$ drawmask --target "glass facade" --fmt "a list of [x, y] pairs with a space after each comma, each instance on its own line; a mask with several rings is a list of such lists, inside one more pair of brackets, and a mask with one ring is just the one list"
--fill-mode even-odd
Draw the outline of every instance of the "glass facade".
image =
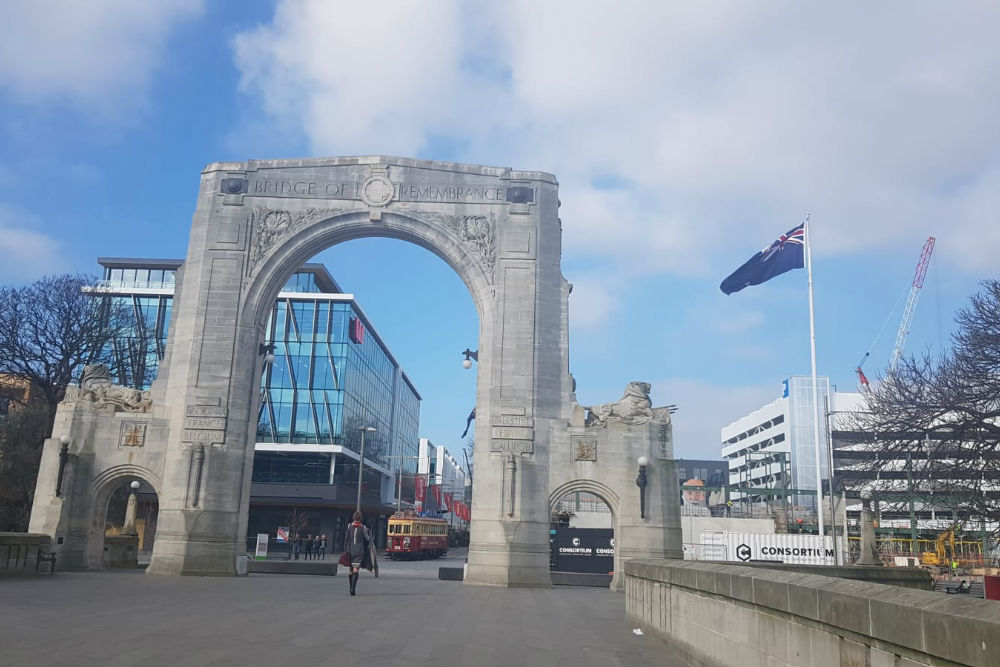
[[[788, 379], [790, 443], [791, 442], [792, 479], [791, 487], [801, 489], [815, 489], [817, 484], [817, 473], [815, 445], [815, 431], [816, 411], [813, 396], [813, 385], [811, 377], [796, 376]], [[829, 377], [817, 377], [817, 384], [820, 448], [820, 474], [824, 479], [828, 477], [829, 469], [828, 456], [824, 455], [826, 451], [826, 406], [830, 390]], [[796, 502], [803, 505], [815, 505], [815, 496], [799, 496]]]
[[[274, 344], [274, 360], [262, 378], [256, 442], [268, 444], [266, 451], [256, 451], [253, 472], [254, 483], [347, 485], [356, 490], [362, 427], [373, 427], [375, 431], [365, 433], [365, 460], [393, 472], [404, 469], [404, 481], [416, 470], [420, 398], [376, 333], [367, 329], [357, 343], [349, 334], [352, 320], [359, 320], [366, 329], [368, 324], [352, 299], [327, 295], [328, 288], [337, 286], [324, 271], [322, 281], [314, 270], [302, 270], [290, 276], [274, 305], [267, 326], [266, 343]], [[171, 268], [151, 268], [168, 262], [153, 260], [144, 268], [139, 261], [129, 267], [124, 260], [108, 260], [101, 285], [133, 314], [135, 335], [118, 341], [109, 352], [118, 384], [148, 389], [156, 377], [167, 340], [177, 263]], [[272, 451], [279, 445], [338, 445], [356, 454], [352, 456], [334, 452]], [[383, 473], [367, 467], [364, 472], [363, 490], [382, 494]]]

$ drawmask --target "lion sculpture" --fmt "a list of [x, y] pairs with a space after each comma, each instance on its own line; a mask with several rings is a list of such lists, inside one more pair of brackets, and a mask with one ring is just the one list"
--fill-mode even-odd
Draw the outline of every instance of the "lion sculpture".
[[628, 383], [623, 396], [619, 401], [586, 408], [588, 412], [585, 422], [586, 426], [605, 426], [608, 420], [616, 420], [625, 424], [634, 425], [644, 424], [652, 421], [666, 423], [670, 422], [671, 407], [653, 408], [649, 394], [651, 387], [650, 383], [635, 381]]
[[103, 364], [92, 364], [84, 367], [81, 377], [80, 386], [80, 398], [92, 403], [97, 407], [102, 408], [111, 407], [114, 411], [137, 412], [147, 412], [151, 406], [150, 392], [112, 384], [110, 372], [107, 366]]

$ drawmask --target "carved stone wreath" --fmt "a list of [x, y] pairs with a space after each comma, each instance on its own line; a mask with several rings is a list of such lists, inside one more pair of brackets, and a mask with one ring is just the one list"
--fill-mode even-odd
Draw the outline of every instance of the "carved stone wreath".
[[442, 227], [458, 238], [465, 247], [470, 250], [480, 263], [488, 279], [492, 283], [497, 254], [496, 223], [494, 214], [482, 215], [454, 215], [403, 207], [399, 207], [395, 211]]
[[278, 241], [292, 233], [311, 224], [338, 214], [346, 210], [341, 208], [309, 208], [297, 211], [276, 210], [263, 207], [256, 207], [250, 213], [250, 225], [252, 232], [252, 239], [249, 262], [249, 270], [253, 271], [256, 267], [272, 250]]

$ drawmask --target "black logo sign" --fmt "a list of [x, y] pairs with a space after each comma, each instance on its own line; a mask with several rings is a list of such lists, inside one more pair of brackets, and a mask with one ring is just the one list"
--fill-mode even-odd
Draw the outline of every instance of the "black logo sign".
[[750, 547], [746, 544], [740, 544], [736, 550], [736, 554], [739, 559], [740, 560], [745, 562], [750, 560], [752, 555]]

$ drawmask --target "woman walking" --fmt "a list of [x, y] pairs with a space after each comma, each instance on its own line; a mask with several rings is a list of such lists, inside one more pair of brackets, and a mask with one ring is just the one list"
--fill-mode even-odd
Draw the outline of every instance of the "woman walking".
[[371, 560], [371, 546], [372, 538], [369, 529], [361, 523], [362, 515], [360, 511], [355, 511], [353, 515], [353, 521], [349, 526], [347, 532], [347, 545], [345, 551], [349, 557], [350, 565], [349, 583], [351, 596], [355, 596], [360, 567], [371, 570], [373, 566]]

